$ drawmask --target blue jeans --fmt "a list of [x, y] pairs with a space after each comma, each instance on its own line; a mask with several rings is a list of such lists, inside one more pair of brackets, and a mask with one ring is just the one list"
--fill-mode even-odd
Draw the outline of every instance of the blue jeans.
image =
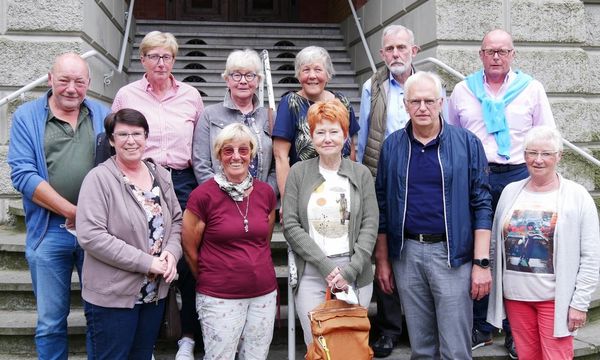
[[[529, 176], [528, 171], [524, 164], [523, 167], [503, 172], [490, 172], [489, 179], [491, 190], [493, 211], [495, 211], [500, 196], [505, 186], [512, 182], [515, 182], [526, 178]], [[478, 330], [483, 333], [490, 333], [495, 329], [492, 325], [486, 322], [489, 297], [485, 296], [483, 299], [473, 301], [473, 328]], [[503, 319], [503, 328], [506, 333], [510, 335], [511, 331], [510, 326], [507, 319]]]
[[164, 311], [165, 299], [145, 304], [137, 304], [132, 308], [110, 308], [99, 306], [85, 302], [85, 314], [87, 322], [87, 339], [86, 346], [89, 360], [111, 360], [115, 359], [150, 360], [152, 356], [154, 345], [158, 336]]
[[57, 215], [51, 215], [47, 231], [39, 246], [35, 249], [26, 248], [26, 256], [31, 274], [33, 288], [37, 304], [38, 319], [36, 328], [35, 341], [39, 359], [68, 359], [67, 319], [70, 309], [71, 278], [74, 266], [78, 271], [80, 283], [84, 254], [75, 237], [64, 229], [65, 218]]
[[406, 239], [399, 259], [393, 260], [393, 270], [401, 302], [404, 309], [411, 349], [411, 359], [471, 359], [472, 300], [470, 296], [471, 276], [472, 266], [470, 262], [457, 267], [449, 268], [447, 261], [448, 252], [445, 242], [429, 244]]

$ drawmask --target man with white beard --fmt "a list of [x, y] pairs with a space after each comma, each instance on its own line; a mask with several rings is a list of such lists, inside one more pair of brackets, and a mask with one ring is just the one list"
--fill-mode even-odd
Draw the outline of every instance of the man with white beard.
[[[404, 82], [414, 72], [412, 61], [419, 49], [414, 43], [414, 36], [412, 30], [400, 25], [390, 25], [383, 29], [381, 54], [382, 60], [387, 64], [363, 84], [361, 99], [358, 140], [357, 161], [367, 165], [375, 178], [382, 143], [391, 133], [403, 128], [409, 119], [404, 103]], [[388, 294], [379, 287], [378, 281], [374, 281], [374, 290], [376, 295], [378, 311], [373, 325], [379, 332], [379, 336], [372, 345], [376, 357], [385, 357], [390, 355], [402, 332], [402, 311], [397, 291], [392, 285], [392, 293]], [[380, 274], [383, 269], [376, 268], [375, 277], [383, 277], [387, 278], [389, 274]]]

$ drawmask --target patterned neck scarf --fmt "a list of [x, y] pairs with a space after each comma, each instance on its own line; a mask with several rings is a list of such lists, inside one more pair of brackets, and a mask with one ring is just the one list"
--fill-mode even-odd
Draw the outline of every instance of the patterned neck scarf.
[[225, 192], [235, 201], [242, 202], [245, 191], [252, 187], [253, 183], [253, 177], [249, 174], [240, 184], [229, 182], [223, 173], [219, 173], [214, 176], [214, 178], [221, 190]]

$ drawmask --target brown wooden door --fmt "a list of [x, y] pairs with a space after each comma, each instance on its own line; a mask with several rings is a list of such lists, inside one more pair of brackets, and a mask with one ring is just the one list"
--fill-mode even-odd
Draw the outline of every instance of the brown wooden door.
[[269, 21], [284, 22], [290, 20], [289, 5], [290, 0], [174, 0], [172, 3], [175, 11], [174, 18], [178, 20], [232, 21]]

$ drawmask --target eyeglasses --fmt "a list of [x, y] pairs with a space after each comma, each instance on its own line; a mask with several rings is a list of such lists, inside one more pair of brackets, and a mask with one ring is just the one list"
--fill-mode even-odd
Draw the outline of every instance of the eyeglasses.
[[257, 76], [257, 74], [255, 73], [249, 73], [243, 74], [238, 72], [234, 72], [229, 75], [234, 81], [239, 82], [241, 81], [242, 77], [245, 78], [246, 81], [249, 82], [253, 81]]
[[498, 54], [500, 58], [501, 57], [505, 57], [509, 55], [513, 50], [514, 49], [482, 49], [479, 51], [487, 56], [492, 57], [496, 54]]
[[235, 148], [231, 146], [227, 146], [221, 149], [221, 154], [225, 156], [233, 156], [236, 150], [240, 156], [247, 156], [249, 155], [251, 151], [249, 147], [243, 147]]
[[558, 153], [558, 151], [541, 151], [525, 150], [525, 156], [530, 159], [537, 159], [539, 155], [540, 157], [541, 155], [542, 160], [547, 160], [554, 156], [554, 155]]
[[113, 133], [113, 136], [117, 138], [117, 139], [121, 141], [127, 141], [130, 135], [136, 141], [144, 139], [146, 135], [146, 132], [135, 132], [131, 133], [121, 132], [116, 132], [118, 133]]
[[174, 59], [175, 58], [171, 55], [169, 54], [161, 55], [163, 56], [156, 54], [146, 54], [145, 57], [146, 58], [155, 63], [157, 63], [162, 59], [165, 64], [171, 64]]
[[429, 108], [435, 105], [438, 99], [440, 98], [437, 98], [433, 99], [414, 99], [406, 100], [407, 103], [409, 107], [416, 108], [420, 108], [422, 103], [425, 103], [425, 106]]

